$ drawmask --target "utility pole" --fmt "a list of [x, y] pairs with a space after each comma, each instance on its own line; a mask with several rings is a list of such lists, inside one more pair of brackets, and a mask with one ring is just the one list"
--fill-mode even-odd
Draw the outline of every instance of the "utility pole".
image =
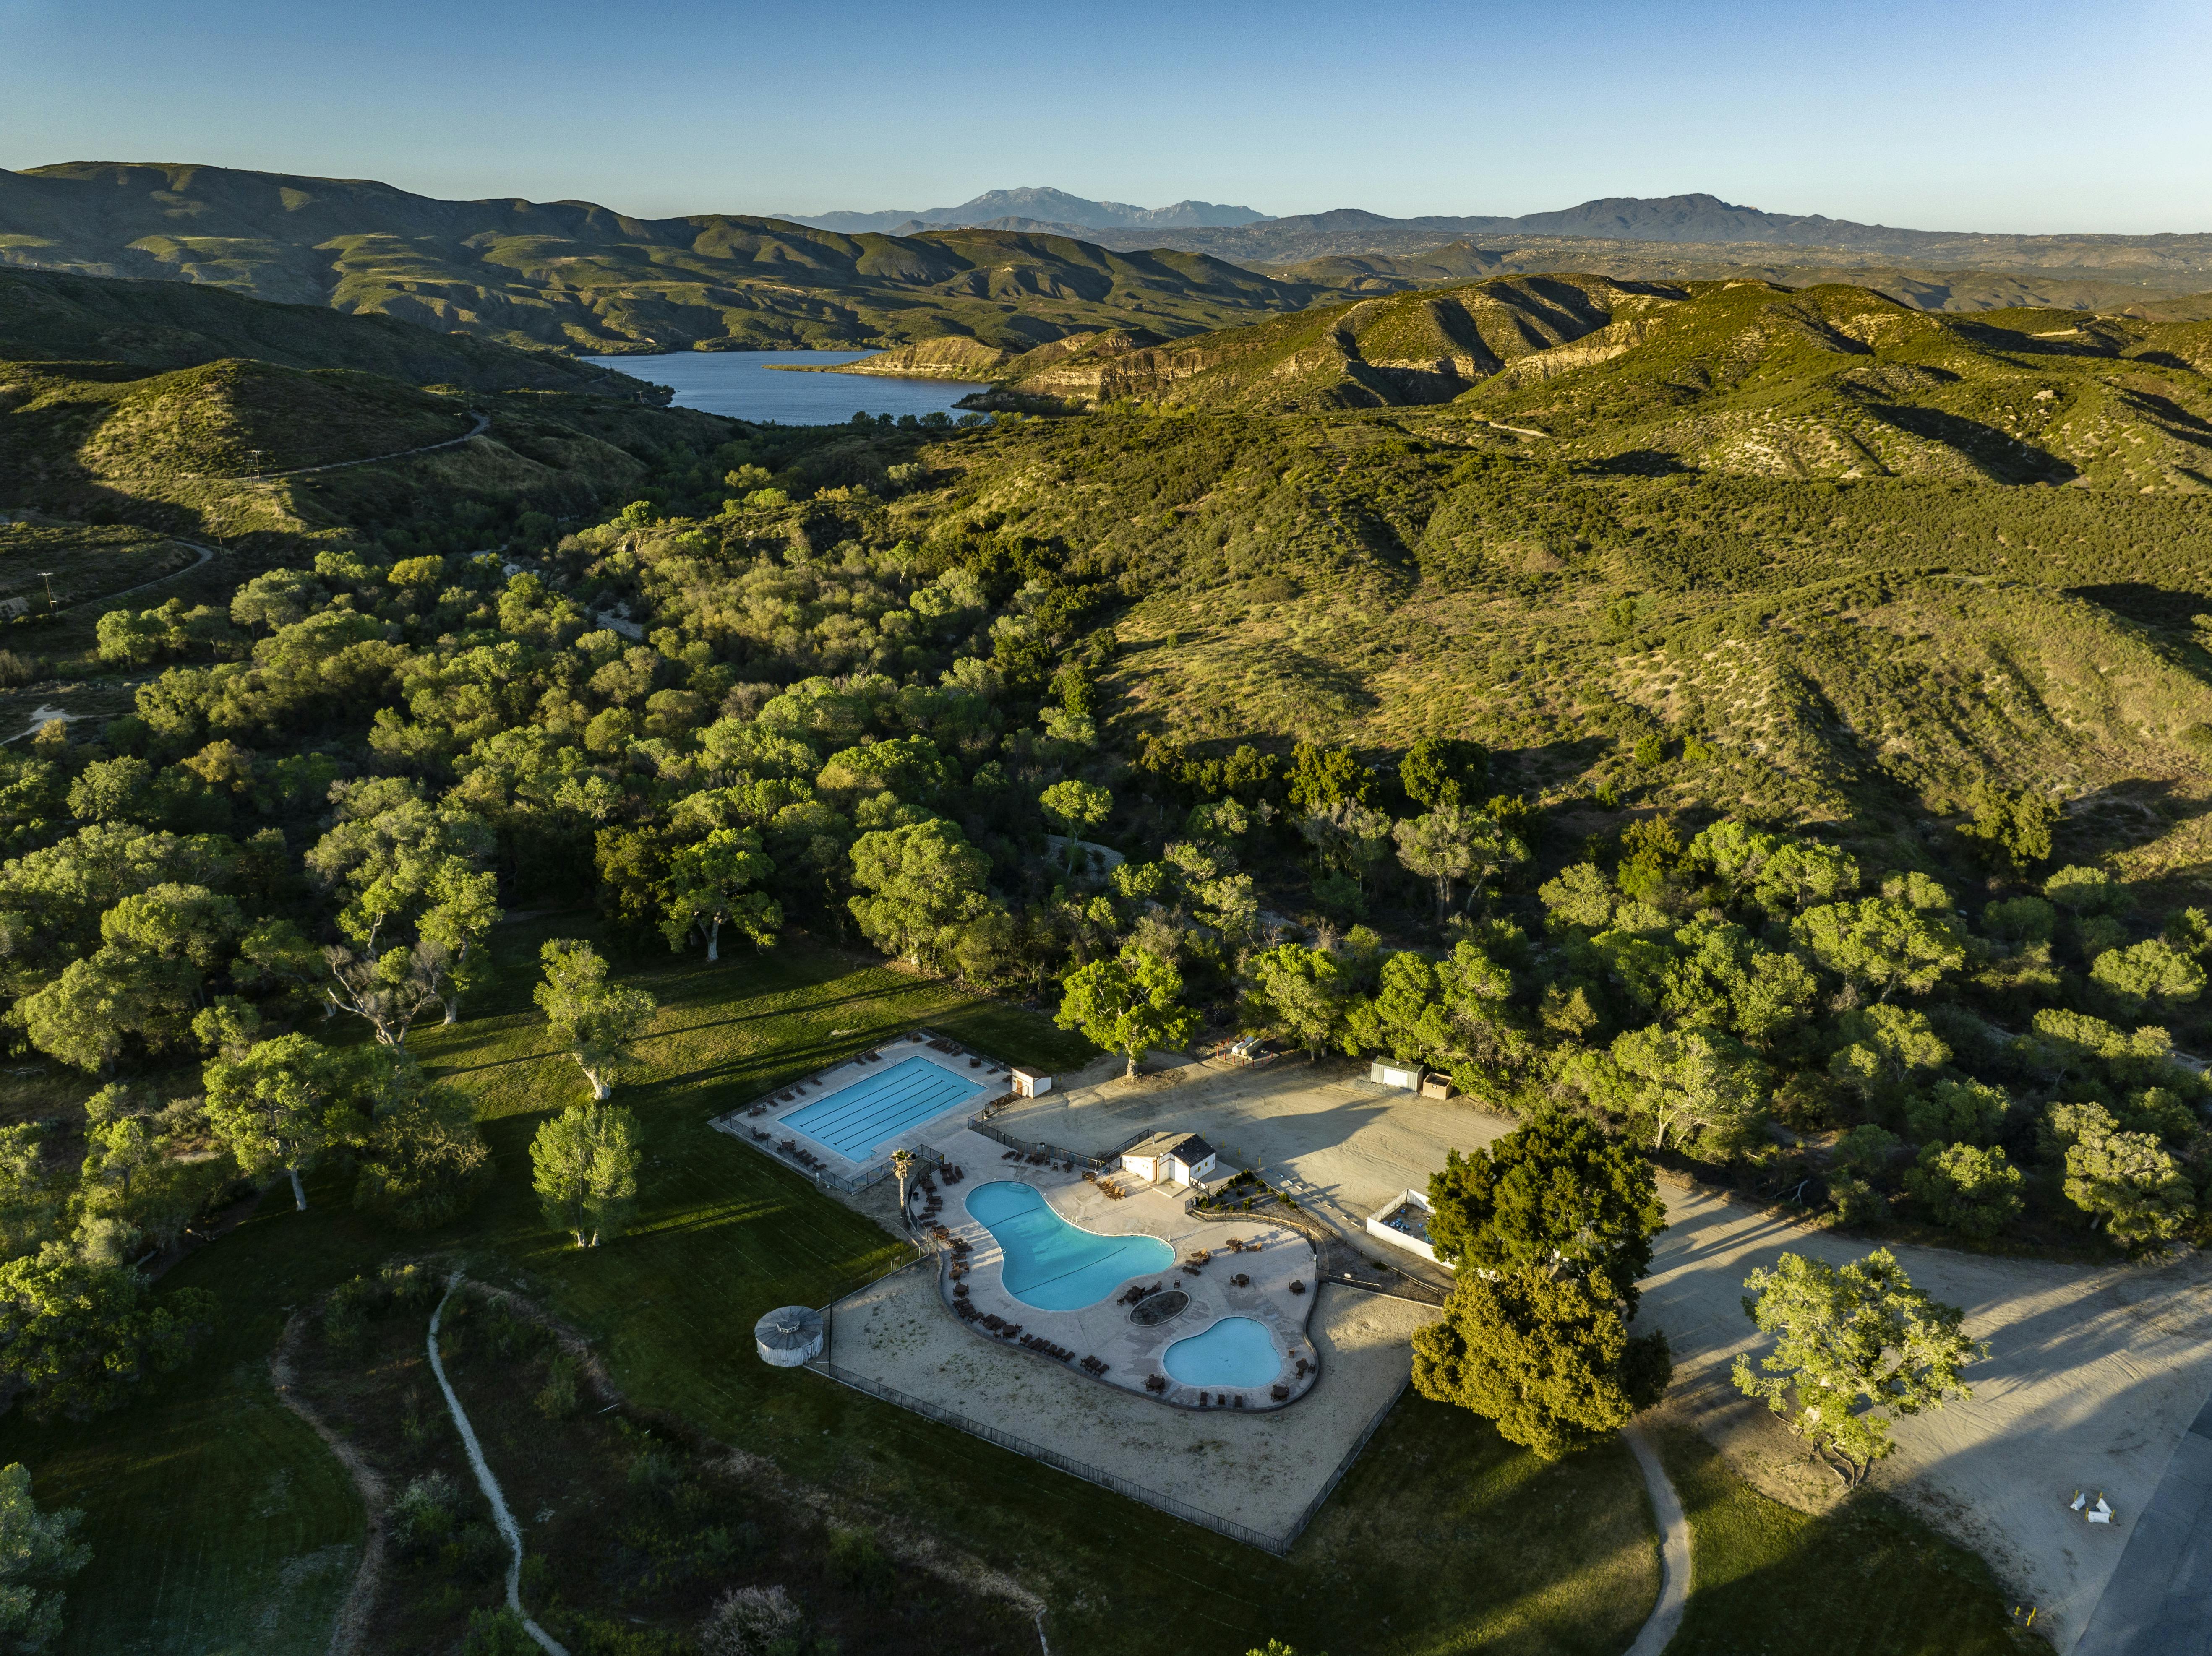
[[51, 585], [52, 572], [41, 571], [40, 575], [46, 585], [46, 595], [49, 600], [49, 614], [52, 614], [56, 608]]

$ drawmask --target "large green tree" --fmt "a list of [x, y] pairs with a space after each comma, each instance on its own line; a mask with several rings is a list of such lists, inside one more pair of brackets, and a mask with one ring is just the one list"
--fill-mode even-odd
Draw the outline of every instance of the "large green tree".
[[1598, 1277], [1553, 1276], [1522, 1266], [1489, 1274], [1462, 1271], [1440, 1319], [1414, 1332], [1413, 1383], [1423, 1396], [1464, 1407], [1492, 1421], [1502, 1436], [1553, 1459], [1620, 1429], [1635, 1412], [1658, 1401], [1672, 1374], [1664, 1334], [1630, 1338], [1623, 1308]]
[[1594, 1122], [1564, 1110], [1544, 1109], [1529, 1115], [1511, 1133], [1468, 1155], [1448, 1151], [1446, 1168], [1430, 1180], [1430, 1239], [1439, 1259], [1465, 1274], [1523, 1271], [1593, 1279], [1632, 1313], [1638, 1296], [1638, 1282], [1650, 1269], [1653, 1239], [1666, 1225], [1652, 1165], [1623, 1140], [1610, 1136]]
[[533, 989], [533, 998], [546, 1016], [550, 1032], [580, 1066], [598, 1101], [609, 1097], [614, 1079], [634, 1061], [635, 1044], [657, 1010], [657, 1003], [648, 992], [610, 983], [608, 963], [586, 943], [573, 939], [551, 939], [542, 945], [543, 980]]
[[1335, 957], [1327, 951], [1286, 942], [1254, 956], [1250, 968], [1255, 992], [1283, 1029], [1307, 1050], [1313, 1060], [1338, 1039], [1344, 1027], [1346, 1006], [1341, 973]]
[[1084, 834], [1103, 824], [1110, 815], [1113, 801], [1109, 790], [1074, 779], [1066, 779], [1044, 788], [1038, 800], [1046, 817], [1059, 826], [1067, 842], [1066, 866], [1073, 871], [1085, 857], [1080, 843]]
[[238, 1058], [213, 1059], [204, 1069], [208, 1124], [248, 1174], [257, 1176], [282, 1170], [289, 1175], [300, 1211], [308, 1204], [301, 1174], [327, 1150], [351, 1141], [367, 1123], [359, 1102], [367, 1095], [362, 1058], [327, 1048], [304, 1034], [293, 1034], [256, 1044]]
[[1746, 1280], [1745, 1312], [1762, 1333], [1774, 1337], [1774, 1346], [1754, 1369], [1747, 1355], [1737, 1356], [1734, 1380], [1746, 1395], [1765, 1402], [1850, 1489], [1862, 1483], [1875, 1464], [1894, 1451], [1889, 1435], [1893, 1421], [1972, 1398], [1960, 1370], [1986, 1355], [1986, 1347], [1962, 1332], [1963, 1313], [1917, 1289], [1891, 1253], [1881, 1250], [1839, 1268], [1794, 1253], [1783, 1253], [1771, 1271], [1758, 1267]]
[[776, 865], [763, 852], [759, 833], [749, 827], [714, 829], [702, 840], [672, 852], [662, 886], [662, 931], [674, 952], [694, 931], [704, 938], [708, 961], [719, 960], [719, 934], [724, 925], [734, 925], [763, 948], [773, 943], [783, 921], [781, 907], [764, 892], [751, 889], [773, 876]]
[[20, 1463], [0, 1468], [0, 1651], [29, 1656], [48, 1650], [61, 1633], [65, 1585], [90, 1561], [91, 1550], [76, 1537], [83, 1514], [76, 1509], [59, 1508], [42, 1513], [33, 1501], [29, 1471]]
[[1757, 1065], [1725, 1039], [1695, 1031], [1670, 1030], [1656, 1024], [1623, 1033], [1612, 1044], [1611, 1057], [1628, 1086], [1631, 1110], [1651, 1125], [1653, 1149], [1663, 1149], [1671, 1137], [1678, 1143], [1698, 1133], [1707, 1137], [1723, 1149], [1748, 1135], [1764, 1107]]
[[964, 926], [982, 913], [989, 901], [985, 886], [990, 865], [988, 855], [967, 842], [955, 826], [941, 819], [932, 818], [914, 824], [863, 834], [850, 851], [853, 878], [861, 893], [849, 899], [849, 907], [865, 934], [880, 949], [918, 964], [940, 962], [952, 951]]
[[2108, 1236], [2132, 1253], [2149, 1252], [2172, 1241], [2197, 1215], [2194, 1188], [2181, 1165], [2154, 1134], [2114, 1131], [2109, 1113], [2090, 1105], [2095, 1114], [2064, 1154], [2064, 1189], [2067, 1198], [2103, 1225]]
[[1792, 923], [1791, 934], [1797, 947], [1814, 962], [1878, 999], [1887, 1000], [1899, 991], [1922, 994], [1965, 963], [1965, 948], [1943, 919], [1915, 905], [1885, 896], [1821, 906], [1807, 911]]
[[435, 807], [422, 800], [402, 779], [383, 778], [356, 786], [341, 802], [341, 819], [306, 855], [308, 874], [340, 902], [336, 922], [353, 944], [326, 949], [331, 1004], [366, 1019], [380, 1043], [403, 1045], [412, 1022], [434, 1004], [448, 1023], [458, 1020], [462, 998], [483, 971], [483, 943], [499, 918], [496, 877], [483, 866], [496, 846], [493, 830], [480, 818], [459, 808]]
[[1116, 958], [1096, 960], [1068, 974], [1056, 1021], [1062, 1028], [1078, 1028], [1097, 1046], [1127, 1055], [1126, 1076], [1133, 1077], [1143, 1053], [1149, 1049], [1182, 1046], [1188, 1042], [1197, 1028], [1197, 1016], [1182, 1004], [1182, 979], [1172, 966], [1144, 950], [1128, 949]]
[[635, 1204], [642, 1157], [635, 1116], [623, 1107], [594, 1103], [574, 1105], [541, 1125], [532, 1141], [533, 1182], [547, 1224], [573, 1234], [578, 1248], [592, 1247], [618, 1234]]
[[189, 1356], [212, 1326], [216, 1301], [204, 1289], [177, 1289], [153, 1296], [131, 1266], [92, 1259], [70, 1242], [47, 1241], [36, 1252], [0, 1264], [0, 1375], [21, 1386], [29, 1414], [42, 1422], [60, 1415], [77, 1419], [123, 1404], [131, 1386], [146, 1374], [172, 1370]]

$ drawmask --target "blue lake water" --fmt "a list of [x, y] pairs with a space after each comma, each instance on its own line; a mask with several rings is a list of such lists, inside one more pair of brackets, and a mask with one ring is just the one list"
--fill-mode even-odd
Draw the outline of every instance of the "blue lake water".
[[1010, 1295], [1042, 1310], [1067, 1311], [1093, 1305], [1132, 1277], [1164, 1271], [1174, 1263], [1174, 1249], [1164, 1240], [1148, 1235], [1109, 1235], [1089, 1231], [1064, 1220], [1034, 1186], [1018, 1181], [1001, 1180], [982, 1184], [965, 1197], [967, 1210], [998, 1240], [1005, 1257], [1002, 1281]]
[[945, 412], [959, 418], [958, 399], [988, 387], [979, 383], [884, 378], [880, 376], [775, 371], [778, 364], [828, 365], [848, 362], [872, 353], [859, 351], [686, 351], [659, 355], [590, 357], [585, 361], [673, 389], [675, 405], [750, 421], [813, 425], [844, 423], [856, 412], [897, 416]]
[[1162, 1362], [1169, 1376], [1187, 1386], [1250, 1388], [1273, 1383], [1284, 1365], [1267, 1327], [1254, 1319], [1224, 1316], [1199, 1334], [1171, 1343], [1163, 1355]]

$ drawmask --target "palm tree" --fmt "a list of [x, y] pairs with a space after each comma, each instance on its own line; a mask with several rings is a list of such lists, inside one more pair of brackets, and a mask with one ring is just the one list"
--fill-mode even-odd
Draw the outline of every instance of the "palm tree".
[[894, 1151], [890, 1160], [899, 1186], [900, 1204], [903, 1222], [910, 1225], [910, 1215], [908, 1206], [908, 1181], [917, 1158], [911, 1149], [901, 1149]]

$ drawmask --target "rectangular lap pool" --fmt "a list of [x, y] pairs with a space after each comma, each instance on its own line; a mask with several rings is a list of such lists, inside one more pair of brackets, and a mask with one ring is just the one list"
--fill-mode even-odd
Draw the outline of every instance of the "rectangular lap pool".
[[915, 1056], [863, 1078], [783, 1118], [781, 1125], [812, 1139], [852, 1162], [866, 1162], [898, 1139], [908, 1129], [968, 1102], [991, 1089], [989, 1083], [966, 1078], [923, 1057]]

